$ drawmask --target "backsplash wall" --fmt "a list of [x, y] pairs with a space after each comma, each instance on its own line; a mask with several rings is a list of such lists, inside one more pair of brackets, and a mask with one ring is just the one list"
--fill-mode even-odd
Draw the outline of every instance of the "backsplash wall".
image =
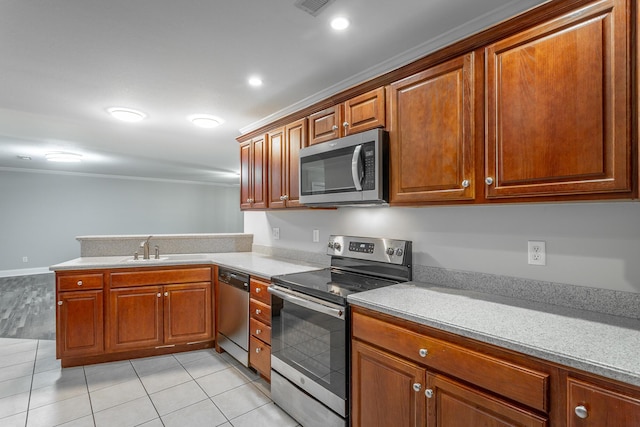
[[[460, 206], [414, 208], [381, 207], [377, 208], [340, 208], [336, 210], [318, 210], [245, 212], [244, 232], [254, 234], [254, 244], [323, 253], [329, 234], [348, 234], [413, 240], [414, 264], [451, 270], [484, 273], [617, 291], [640, 293], [640, 202], [613, 202], [608, 203], [587, 203]], [[541, 240], [546, 242], [547, 266], [534, 266], [527, 263], [527, 240]], [[320, 243], [312, 243], [312, 229], [320, 229]], [[274, 227], [279, 228], [280, 240], [273, 239], [271, 232]]]

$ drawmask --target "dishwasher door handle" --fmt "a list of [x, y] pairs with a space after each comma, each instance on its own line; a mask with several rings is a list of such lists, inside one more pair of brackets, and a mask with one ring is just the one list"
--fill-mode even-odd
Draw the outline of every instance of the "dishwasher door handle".
[[341, 306], [332, 304], [285, 288], [280, 287], [276, 285], [272, 285], [267, 288], [268, 292], [284, 300], [309, 309], [318, 312], [343, 320], [344, 320], [345, 308]]

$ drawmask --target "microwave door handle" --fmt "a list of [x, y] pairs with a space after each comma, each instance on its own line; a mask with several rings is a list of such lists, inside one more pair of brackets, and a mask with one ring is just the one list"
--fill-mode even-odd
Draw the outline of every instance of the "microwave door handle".
[[361, 178], [360, 170], [361, 168], [361, 158], [360, 156], [362, 148], [362, 145], [357, 145], [353, 153], [351, 165], [352, 172], [352, 176], [355, 188], [358, 191], [362, 191]]
[[338, 306], [332, 307], [309, 300], [305, 298], [299, 297], [275, 285], [272, 285], [266, 289], [269, 293], [281, 298], [281, 299], [309, 309], [318, 312], [343, 320], [344, 320], [344, 309]]

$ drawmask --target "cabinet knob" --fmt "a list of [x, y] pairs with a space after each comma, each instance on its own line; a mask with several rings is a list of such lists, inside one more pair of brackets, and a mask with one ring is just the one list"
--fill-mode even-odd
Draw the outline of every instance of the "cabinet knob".
[[589, 416], [587, 408], [583, 405], [578, 405], [574, 410], [575, 414], [580, 418], [583, 419], [585, 419]]
[[433, 390], [431, 389], [426, 389], [425, 392], [425, 396], [428, 398], [432, 398], [433, 396]]
[[169, 296], [169, 293], [168, 292], [164, 292], [164, 296], [167, 297]]
[[420, 349], [419, 352], [420, 357], [424, 357], [423, 358], [427, 356], [428, 354], [428, 350], [426, 349]]
[[262, 292], [261, 291], [261, 288], [257, 287], [256, 289], [255, 287], [255, 292], [258, 293]]
[[470, 181], [465, 179], [466, 180], [463, 180], [461, 184], [463, 188], [468, 188], [470, 185]]
[[414, 383], [413, 385], [413, 389], [415, 392], [419, 392], [420, 391], [422, 386], [421, 385], [420, 383]]
[[255, 312], [255, 314], [259, 315], [260, 313], [261, 315], [261, 309], [256, 309]]
[[77, 283], [78, 286], [82, 286], [83, 285], [83, 281], [82, 280], [78, 280]]
[[492, 185], [494, 181], [492, 177], [486, 177], [485, 179], [485, 183], [488, 185]]
[[263, 350], [259, 347], [255, 349], [256, 354], [257, 353], [259, 353]]
[[58, 305], [61, 306], [63, 303], [63, 301], [58, 301]]
[[159, 298], [163, 295], [161, 293], [157, 293], [157, 297]]
[[284, 195], [282, 196], [284, 201], [288, 200], [289, 199], [288, 195]]
[[261, 329], [256, 329], [256, 335], [258, 335], [262, 333]]
[[333, 125], [332, 128], [333, 131], [335, 131], [339, 128], [338, 127], [337, 125]]
[[345, 129], [346, 131], [347, 127], [348, 129], [349, 123], [345, 121], [344, 123], [343, 121], [343, 126]]

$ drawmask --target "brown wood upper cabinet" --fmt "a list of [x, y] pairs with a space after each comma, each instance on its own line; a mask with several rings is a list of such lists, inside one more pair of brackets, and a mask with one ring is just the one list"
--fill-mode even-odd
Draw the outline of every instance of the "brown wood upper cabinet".
[[241, 170], [240, 189], [240, 208], [244, 210], [247, 209], [263, 209], [267, 207], [267, 190], [268, 170], [267, 166], [268, 154], [268, 150], [266, 136], [258, 136], [240, 145], [240, 166]]
[[384, 86], [350, 99], [341, 104], [336, 105], [315, 113], [309, 116], [309, 145], [315, 144], [375, 128], [386, 126], [385, 107], [385, 93]]
[[534, 196], [573, 195], [597, 193], [631, 192], [630, 103], [630, 13], [626, 0], [602, 0], [499, 41], [486, 47], [486, 148], [485, 180], [487, 199]]
[[474, 163], [474, 54], [470, 53], [431, 68], [390, 85], [389, 95], [390, 113], [390, 140], [391, 174], [390, 202], [396, 204], [454, 200], [473, 200], [475, 196]]
[[268, 136], [269, 142], [269, 201], [268, 205], [269, 209], [299, 207], [299, 161], [299, 151], [307, 145], [307, 120], [304, 118], [269, 132]]

